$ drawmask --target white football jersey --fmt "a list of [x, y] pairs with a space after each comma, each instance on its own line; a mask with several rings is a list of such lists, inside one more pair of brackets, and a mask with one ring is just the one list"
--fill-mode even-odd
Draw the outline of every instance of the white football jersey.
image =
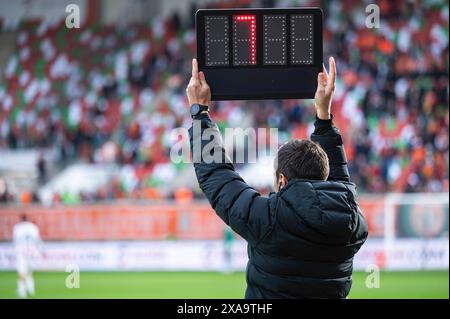
[[29, 255], [37, 253], [40, 249], [41, 244], [41, 240], [39, 231], [38, 227], [34, 224], [25, 220], [24, 222], [20, 222], [14, 226], [13, 231], [13, 240], [17, 253], [22, 254]]

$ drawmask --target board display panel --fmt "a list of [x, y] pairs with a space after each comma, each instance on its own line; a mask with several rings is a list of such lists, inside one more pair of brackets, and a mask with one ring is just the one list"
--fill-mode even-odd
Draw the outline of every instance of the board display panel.
[[200, 70], [204, 72], [210, 86], [213, 100], [293, 99], [300, 98], [313, 98], [316, 89], [317, 74], [322, 70], [322, 11], [318, 8], [295, 8], [291, 9], [201, 9], [196, 12], [197, 56]]

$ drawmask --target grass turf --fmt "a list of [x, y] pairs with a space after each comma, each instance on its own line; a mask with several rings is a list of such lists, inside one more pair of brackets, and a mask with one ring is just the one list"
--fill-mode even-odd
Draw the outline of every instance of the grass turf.
[[[183, 298], [242, 298], [245, 290], [245, 274], [241, 272], [230, 274], [225, 274], [214, 272], [80, 272], [80, 289], [69, 289], [65, 287], [65, 280], [69, 273], [59, 272], [35, 272], [36, 298]], [[353, 276], [353, 285], [349, 298], [449, 298], [449, 271], [430, 271], [426, 272], [380, 272], [380, 288], [376, 289], [365, 288], [366, 272], [355, 272]], [[17, 276], [15, 272], [0, 272], [0, 298], [16, 298], [16, 288]]]

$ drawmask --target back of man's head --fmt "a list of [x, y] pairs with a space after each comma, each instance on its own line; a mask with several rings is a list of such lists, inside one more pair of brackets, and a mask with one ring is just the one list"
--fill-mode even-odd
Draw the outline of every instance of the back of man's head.
[[285, 143], [278, 151], [277, 157], [275, 161], [275, 169], [277, 177], [282, 173], [288, 181], [294, 179], [327, 180], [329, 173], [329, 164], [327, 155], [320, 145], [310, 140], [297, 139]]

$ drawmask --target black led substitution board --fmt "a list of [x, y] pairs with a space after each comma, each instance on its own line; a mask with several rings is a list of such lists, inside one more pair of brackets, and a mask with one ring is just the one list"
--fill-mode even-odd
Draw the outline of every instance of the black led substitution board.
[[199, 65], [199, 70], [204, 72], [207, 81], [210, 86], [213, 100], [237, 100], [313, 98], [317, 85], [317, 75], [322, 69], [322, 11], [318, 8], [292, 8], [290, 9], [202, 9], [197, 11], [196, 16], [197, 48], [197, 58]]

